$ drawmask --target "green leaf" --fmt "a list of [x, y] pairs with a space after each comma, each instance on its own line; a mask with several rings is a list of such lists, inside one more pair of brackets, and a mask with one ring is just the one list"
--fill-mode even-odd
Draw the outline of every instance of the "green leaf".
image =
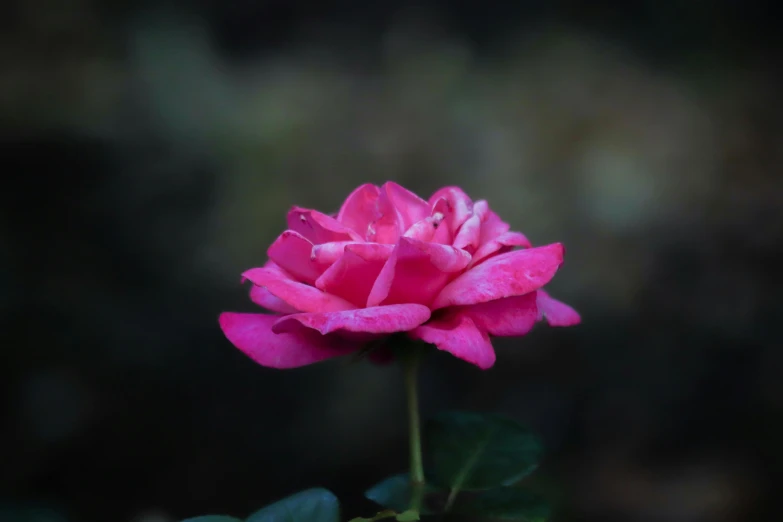
[[348, 522], [374, 522], [390, 518], [394, 518], [397, 514], [392, 510], [385, 510], [378, 513], [374, 516], [370, 518], [360, 517], [356, 517]]
[[424, 467], [429, 480], [433, 485], [451, 489], [453, 494], [461, 490], [488, 489], [513, 483], [535, 470], [542, 454], [542, 448], [538, 440], [527, 428], [513, 420], [498, 415], [466, 412], [448, 412], [436, 416], [428, 424], [425, 432], [426, 454], [429, 465]]
[[328, 490], [321, 488], [314, 488], [300, 492], [261, 509], [247, 518], [246, 522], [339, 522], [339, 506], [338, 499]]
[[497, 519], [515, 520], [525, 522], [543, 522], [549, 518], [551, 509], [541, 495], [517, 488], [502, 487], [479, 492], [463, 493], [455, 503], [451, 511], [462, 515], [481, 516]]
[[228, 515], [202, 515], [199, 517], [195, 517], [186, 519], [181, 522], [243, 522], [237, 518], [226, 516]]
[[408, 510], [398, 514], [395, 518], [399, 522], [414, 522], [419, 520], [419, 513], [414, 510]]
[[[387, 478], [365, 492], [365, 497], [374, 502], [384, 507], [402, 513], [410, 507], [413, 491], [408, 472]], [[428, 508], [428, 496], [439, 491], [426, 484], [424, 491], [424, 498], [422, 504], [421, 514], [433, 514], [433, 510]]]

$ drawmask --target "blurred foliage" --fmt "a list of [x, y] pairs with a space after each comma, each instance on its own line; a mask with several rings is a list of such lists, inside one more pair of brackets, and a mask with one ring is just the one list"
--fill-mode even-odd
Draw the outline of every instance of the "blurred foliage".
[[712, 4], [535, 2], [452, 5], [346, 4], [339, 10], [278, 2], [57, 3], [13, 1], [0, 36], [3, 189], [0, 193], [0, 357], [3, 423], [0, 432], [0, 484], [7, 498], [55, 502], [71, 520], [169, 522], [193, 512], [247, 512], [317, 481], [336, 493], [349, 513], [372, 511], [358, 492], [394, 472], [405, 459], [404, 407], [398, 369], [332, 364], [280, 373], [256, 367], [224, 341], [215, 322], [220, 310], [252, 309], [238, 280], [241, 270], [264, 263], [266, 248], [284, 226], [284, 213], [293, 203], [331, 212], [357, 183], [394, 180], [426, 196], [444, 184], [459, 184], [538, 244], [562, 240], [568, 247], [566, 264], [553, 282], [553, 293], [582, 311], [585, 323], [573, 331], [538, 330], [524, 339], [497, 342], [498, 364], [488, 375], [435, 354], [422, 377], [424, 414], [450, 407], [501, 411], [522, 419], [543, 437], [548, 451], [540, 471], [563, 486], [570, 504], [562, 520], [772, 520], [781, 512], [774, 492], [783, 466], [780, 307], [783, 253], [783, 122], [777, 27], [761, 2]]

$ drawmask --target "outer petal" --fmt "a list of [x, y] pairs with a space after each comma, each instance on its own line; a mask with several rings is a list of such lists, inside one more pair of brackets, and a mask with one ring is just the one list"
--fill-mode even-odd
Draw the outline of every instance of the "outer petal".
[[360, 237], [366, 239], [369, 225], [378, 218], [376, 205], [380, 194], [380, 188], [372, 184], [365, 184], [360, 186], [351, 193], [343, 204], [337, 215], [337, 220], [358, 233]]
[[300, 367], [345, 354], [353, 350], [354, 346], [336, 346], [331, 343], [335, 342], [312, 331], [301, 331], [290, 333], [276, 334], [272, 332], [272, 326], [281, 316], [258, 314], [249, 314], [226, 312], [220, 315], [219, 322], [222, 330], [231, 343], [260, 365], [273, 368], [284, 369]]
[[530, 332], [539, 318], [536, 302], [536, 291], [520, 296], [516, 296], [464, 307], [461, 311], [470, 316], [478, 327], [495, 336], [521, 336]]
[[430, 213], [430, 205], [425, 201], [415, 194], [396, 183], [392, 182], [387, 182], [381, 187], [381, 191], [386, 194], [396, 214], [397, 220], [400, 226], [400, 233], [404, 233], [414, 224], [426, 218]]
[[463, 251], [443, 244], [418, 241], [410, 238], [401, 238], [390, 258], [381, 271], [368, 297], [367, 306], [374, 306], [382, 304], [417, 303], [429, 305], [444, 286], [452, 275], [464, 269], [470, 261], [470, 255]]
[[470, 266], [474, 266], [493, 255], [499, 252], [504, 253], [514, 247], [520, 247], [529, 248], [532, 246], [528, 239], [522, 234], [518, 232], [506, 232], [501, 234], [496, 238], [482, 244], [474, 254]]
[[256, 304], [270, 311], [286, 314], [297, 313], [299, 311], [271, 293], [267, 288], [253, 285], [250, 291], [250, 299]]
[[451, 221], [449, 225], [453, 233], [457, 232], [462, 224], [470, 217], [473, 211], [473, 203], [469, 196], [461, 189], [455, 186], [449, 186], [441, 189], [434, 193], [429, 200], [430, 206], [435, 206], [439, 199], [445, 198], [453, 212]]
[[430, 311], [426, 306], [415, 304], [403, 304], [365, 308], [339, 312], [295, 314], [282, 317], [273, 326], [273, 331], [279, 333], [300, 331], [302, 328], [315, 330], [324, 335], [335, 332], [349, 332], [375, 334], [388, 334], [409, 331], [430, 319]]
[[340, 297], [362, 307], [366, 304], [368, 296], [380, 272], [394, 249], [393, 245], [386, 245], [374, 243], [348, 245], [342, 257], [323, 273], [315, 283], [316, 287], [326, 292]]
[[581, 320], [580, 314], [568, 305], [549, 296], [547, 292], [540, 290], [536, 292], [537, 297], [538, 317], [539, 320], [545, 319], [550, 326], [559, 327], [571, 326], [579, 324]]
[[465, 313], [455, 312], [434, 320], [411, 331], [409, 335], [414, 339], [418, 339], [434, 345], [439, 349], [449, 352], [459, 358], [476, 365], [482, 369], [487, 369], [493, 366], [496, 358], [495, 353], [487, 333], [477, 326], [471, 318]]
[[563, 261], [563, 249], [562, 244], [556, 243], [547, 246], [511, 252], [494, 257], [462, 274], [446, 286], [433, 302], [432, 308], [437, 309], [452, 306], [476, 304], [502, 298], [526, 294], [540, 288], [551, 280]]
[[267, 268], [254, 268], [243, 273], [243, 277], [249, 280], [258, 286], [267, 288], [270, 293], [281, 299], [289, 305], [302, 312], [315, 312], [345, 310], [356, 308], [353, 304], [339, 297], [325, 293], [314, 287], [289, 279], [282, 274]]
[[281, 234], [269, 248], [267, 252], [270, 259], [300, 281], [312, 284], [323, 272], [328, 266], [320, 263], [312, 257], [313, 244], [299, 233], [291, 230], [287, 230]]
[[297, 232], [314, 244], [341, 241], [357, 241], [362, 239], [358, 233], [335, 219], [318, 211], [306, 209], [298, 207], [294, 207], [288, 212], [287, 219], [289, 229]]

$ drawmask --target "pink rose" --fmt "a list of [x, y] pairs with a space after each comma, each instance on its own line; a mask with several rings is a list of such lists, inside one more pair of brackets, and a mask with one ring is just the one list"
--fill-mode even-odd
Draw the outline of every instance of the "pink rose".
[[441, 188], [426, 201], [394, 182], [379, 187], [365, 183], [350, 194], [335, 217], [295, 206], [287, 215], [288, 227], [269, 248], [267, 265], [245, 271], [242, 279], [251, 281], [250, 299], [275, 315], [224, 312], [219, 320], [223, 332], [233, 344], [260, 365], [276, 368], [295, 368], [352, 352], [403, 331], [411, 338], [429, 343], [485, 370], [495, 364], [495, 354], [490, 341], [491, 336], [520, 336], [529, 332], [537, 321], [544, 319], [552, 326], [568, 326], [580, 323], [579, 313], [540, 289], [551, 280], [562, 263], [564, 250], [560, 243], [533, 248], [523, 234], [512, 231], [482, 200], [474, 202], [458, 187]]

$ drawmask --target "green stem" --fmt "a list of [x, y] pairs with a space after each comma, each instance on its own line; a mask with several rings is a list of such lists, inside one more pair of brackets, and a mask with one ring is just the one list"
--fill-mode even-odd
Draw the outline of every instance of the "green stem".
[[418, 346], [411, 346], [403, 358], [403, 365], [404, 369], [409, 421], [410, 472], [412, 491], [411, 509], [420, 510], [423, 494], [425, 481], [422, 456], [417, 386], [417, 373], [420, 355]]

